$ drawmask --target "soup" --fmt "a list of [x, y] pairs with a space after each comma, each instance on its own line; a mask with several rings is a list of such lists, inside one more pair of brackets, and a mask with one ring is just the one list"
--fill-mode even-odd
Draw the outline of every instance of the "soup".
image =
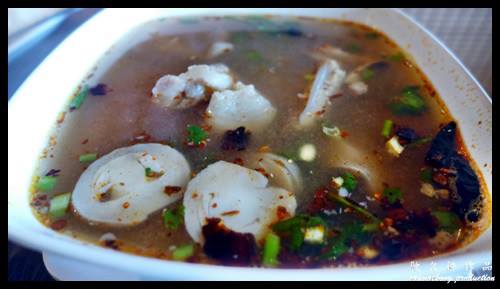
[[449, 252], [474, 240], [490, 223], [490, 201], [481, 177], [464, 147], [458, 127], [430, 83], [403, 50], [380, 32], [356, 23], [308, 18], [250, 16], [236, 17], [162, 19], [137, 27], [112, 48], [83, 82], [59, 116], [47, 148], [42, 154], [31, 188], [31, 204], [38, 219], [47, 226], [64, 234], [115, 250], [158, 258], [211, 264], [274, 267], [315, 267], [376, 265], [411, 260]]

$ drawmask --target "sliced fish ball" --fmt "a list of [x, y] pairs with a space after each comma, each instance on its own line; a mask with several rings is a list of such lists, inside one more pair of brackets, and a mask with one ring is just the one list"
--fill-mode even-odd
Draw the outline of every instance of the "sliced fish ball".
[[301, 127], [309, 127], [314, 124], [316, 120], [322, 119], [329, 103], [329, 98], [339, 92], [345, 78], [346, 73], [340, 66], [337, 61], [331, 59], [324, 62], [320, 67], [317, 72], [309, 94], [307, 103], [304, 110], [299, 117], [299, 123]]
[[254, 169], [259, 169], [268, 176], [271, 185], [283, 188], [296, 194], [302, 191], [302, 178], [300, 170], [296, 163], [285, 158], [271, 153], [250, 153], [244, 157], [244, 163], [246, 167]]
[[277, 111], [270, 102], [261, 94], [257, 91], [253, 85], [247, 85], [237, 82], [233, 90], [218, 91], [213, 94], [207, 109], [207, 113], [209, 117], [208, 122], [217, 130], [221, 131], [234, 129], [242, 126], [252, 131], [256, 131], [261, 130], [271, 123]]
[[269, 226], [281, 218], [283, 212], [289, 216], [293, 216], [297, 205], [294, 194], [282, 188], [268, 186], [268, 179], [258, 172], [241, 166], [223, 161], [219, 161], [210, 165], [199, 173], [188, 184], [183, 202], [185, 209], [185, 225], [190, 236], [198, 243], [203, 243], [202, 227], [207, 224], [207, 219], [219, 218], [224, 226], [231, 230], [241, 233], [250, 233], [254, 235], [257, 241], [261, 240], [269, 230]]
[[[87, 220], [114, 225], [133, 225], [142, 222], [152, 213], [180, 199], [190, 177], [191, 171], [188, 163], [182, 154], [167, 145], [157, 144], [139, 144], [117, 149], [93, 162], [83, 173], [75, 186], [72, 196], [72, 204], [78, 214]], [[173, 186], [182, 188], [179, 192], [172, 194], [165, 193], [165, 187]], [[146, 167], [151, 174], [146, 176]]]

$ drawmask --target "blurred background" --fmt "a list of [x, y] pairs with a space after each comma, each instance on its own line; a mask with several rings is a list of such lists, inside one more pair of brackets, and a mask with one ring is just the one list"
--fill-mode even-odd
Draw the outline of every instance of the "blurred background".
[[[8, 8], [8, 95], [9, 99], [27, 77], [43, 60], [50, 52], [74, 30], [102, 9], [93, 8], [89, 9], [69, 8]], [[457, 56], [476, 78], [492, 98], [492, 8], [400, 8], [439, 38]], [[53, 280], [43, 265], [41, 254], [20, 247], [9, 242], [8, 247], [8, 280]]]

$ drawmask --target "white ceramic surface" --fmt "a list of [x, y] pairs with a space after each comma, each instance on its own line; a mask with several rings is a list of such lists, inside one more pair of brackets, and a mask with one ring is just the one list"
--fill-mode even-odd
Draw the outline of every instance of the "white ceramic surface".
[[[366, 24], [384, 32], [408, 52], [431, 81], [458, 122], [468, 148], [483, 173], [490, 193], [492, 185], [492, 107], [491, 100], [473, 77], [452, 53], [425, 29], [397, 10], [391, 9], [236, 9], [108, 9], [101, 12], [80, 27], [53, 51], [22, 85], [8, 104], [8, 239], [37, 250], [47, 252], [60, 261], [55, 262], [63, 269], [80, 266], [77, 272], [84, 272], [93, 266], [107, 269], [104, 279], [120, 279], [123, 273], [132, 275], [134, 280], [361, 280], [407, 280], [416, 274], [408, 262], [390, 265], [360, 268], [314, 269], [271, 269], [213, 266], [160, 260], [126, 254], [88, 244], [58, 233], [44, 227], [34, 217], [29, 208], [28, 189], [37, 158], [48, 141], [48, 133], [55, 122], [57, 116], [78, 84], [106, 51], [129, 30], [144, 22], [161, 17], [177, 16], [257, 14], [291, 15], [346, 19]], [[433, 262], [437, 264], [434, 274], [448, 274], [448, 261], [457, 264], [457, 270], [461, 269], [467, 261], [481, 264], [491, 261], [492, 240], [491, 228], [470, 245], [452, 253], [418, 261], [423, 264]]]

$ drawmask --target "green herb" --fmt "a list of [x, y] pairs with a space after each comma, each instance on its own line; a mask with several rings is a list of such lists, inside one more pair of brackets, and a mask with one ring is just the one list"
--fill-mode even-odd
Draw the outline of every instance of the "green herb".
[[330, 250], [320, 257], [328, 259], [332, 258], [337, 259], [349, 250], [349, 248], [346, 244], [346, 239], [341, 235], [330, 241]]
[[295, 216], [291, 218], [277, 223], [272, 226], [272, 230], [278, 233], [285, 233], [289, 235], [290, 241], [289, 245], [291, 250], [297, 251], [302, 245], [304, 240], [304, 231], [306, 227], [313, 227], [319, 225], [321, 225], [327, 228], [327, 224], [321, 217], [317, 216], [310, 216], [301, 214]]
[[392, 204], [394, 204], [398, 199], [401, 203], [403, 201], [403, 197], [402, 192], [399, 188], [385, 188], [383, 192], [383, 196], [385, 196], [391, 205]]
[[390, 104], [390, 108], [395, 115], [418, 115], [422, 113], [426, 108], [425, 103], [419, 93], [419, 86], [410, 86], [405, 88], [402, 92], [402, 94], [393, 98]]
[[55, 186], [56, 185], [57, 177], [51, 176], [44, 176], [39, 179], [37, 184], [36, 187], [38, 190], [44, 192], [52, 190]]
[[199, 145], [205, 142], [208, 137], [208, 133], [201, 127], [197, 125], [189, 125], [187, 126], [188, 136], [188, 144], [193, 145]]
[[175, 209], [165, 209], [162, 215], [164, 226], [169, 229], [175, 230], [177, 229], [179, 225], [183, 223], [184, 215], [184, 207], [185, 206], [181, 205]]
[[[342, 232], [342, 233], [346, 239], [355, 241], [359, 245], [367, 243], [371, 241], [371, 237], [373, 236], [372, 232], [377, 231], [372, 228], [372, 224], [369, 224], [367, 228], [372, 230], [366, 230], [365, 226], [366, 225], [359, 222], [355, 221], [353, 222], [352, 222], [342, 226], [343, 231]], [[378, 227], [378, 222], [377, 225]]]
[[293, 250], [298, 250], [301, 246], [303, 244], [304, 238], [304, 232], [303, 232], [301, 227], [297, 226], [293, 227], [292, 226], [291, 233], [290, 248]]
[[152, 174], [152, 169], [150, 167], [146, 167], [145, 170], [145, 175], [146, 177], [150, 177]]
[[309, 217], [306, 223], [306, 227], [314, 227], [320, 225], [324, 227], [325, 229], [328, 227], [327, 224], [321, 217], [317, 216], [309, 216]]
[[353, 53], [357, 53], [361, 52], [362, 49], [361, 48], [358, 44], [353, 43], [351, 44], [350, 44], [344, 49], [348, 52]]
[[364, 81], [368, 81], [368, 80], [372, 79], [375, 73], [372, 69], [369, 68], [365, 68], [363, 71], [362, 69], [361, 76]]
[[87, 153], [89, 154], [84, 154], [79, 156], [79, 161], [82, 163], [87, 163], [95, 161], [97, 158], [97, 153]]
[[379, 219], [367, 210], [364, 208], [347, 199], [336, 194], [331, 192], [327, 193], [327, 198], [331, 200], [339, 203], [347, 207], [349, 207], [366, 217], [376, 222], [379, 222]]
[[266, 236], [263, 251], [262, 262], [264, 266], [272, 267], [277, 265], [278, 261], [277, 259], [280, 249], [280, 237], [273, 233], [270, 233]]
[[357, 187], [357, 183], [358, 183], [355, 177], [350, 173], [347, 172], [343, 174], [342, 177], [344, 181], [342, 185], [342, 187], [346, 188], [349, 192], [352, 192]]
[[246, 56], [250, 61], [259, 62], [263, 60], [263, 59], [262, 55], [258, 52], [254, 50], [250, 50], [246, 52]]
[[184, 245], [176, 248], [173, 252], [172, 254], [172, 258], [175, 260], [182, 261], [187, 259], [192, 256], [193, 256], [194, 252], [194, 245], [192, 244], [187, 244], [189, 245]]
[[405, 57], [403, 53], [399, 52], [397, 53], [396, 53], [392, 55], [387, 56], [387, 59], [393, 61], [397, 62], [401, 61], [406, 58]]
[[54, 218], [59, 218], [64, 216], [69, 206], [71, 195], [71, 193], [66, 193], [64, 194], [58, 195], [54, 197], [50, 200], [49, 215]]
[[375, 32], [369, 32], [365, 34], [365, 37], [368, 39], [373, 40], [378, 38], [379, 36], [379, 34]]
[[70, 104], [70, 109], [79, 109], [83, 103], [86, 98], [88, 94], [88, 88], [86, 85], [81, 88], [80, 89], [78, 93], [72, 100]]
[[461, 228], [461, 222], [459, 218], [455, 213], [447, 211], [435, 211], [431, 213], [437, 220], [439, 224], [439, 228], [446, 231], [450, 233], [452, 233], [456, 231]]
[[421, 181], [425, 182], [426, 183], [431, 183], [432, 181], [432, 169], [430, 168], [426, 168], [422, 170], [421, 169], [420, 177]]
[[293, 217], [279, 222], [274, 224], [272, 227], [273, 231], [280, 232], [284, 232], [289, 231], [294, 227], [298, 226], [301, 227], [305, 225], [307, 216], [305, 215], [297, 215]]
[[409, 144], [408, 143], [408, 147], [413, 147], [424, 144], [431, 142], [433, 138], [431, 137], [422, 137]]
[[373, 230], [365, 230], [365, 225], [358, 222], [353, 222], [342, 226], [342, 229], [339, 235], [335, 236], [334, 238], [329, 241], [330, 246], [330, 250], [320, 257], [325, 258], [337, 258], [341, 256], [349, 250], [348, 244], [354, 241], [359, 245], [365, 244], [371, 241], [373, 236]]
[[383, 126], [383, 128], [381, 132], [381, 135], [388, 138], [391, 133], [393, 124], [392, 120], [385, 120]]

